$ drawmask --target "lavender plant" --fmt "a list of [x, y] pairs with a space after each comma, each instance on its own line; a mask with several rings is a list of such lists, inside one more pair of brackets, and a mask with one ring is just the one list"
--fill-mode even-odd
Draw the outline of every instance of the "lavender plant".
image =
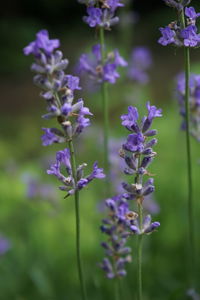
[[[117, 69], [118, 66], [126, 66], [127, 64], [123, 58], [119, 54], [117, 50], [111, 53], [106, 54], [105, 40], [105, 36], [104, 31], [106, 30], [110, 31], [112, 26], [118, 23], [119, 19], [115, 14], [118, 7], [122, 7], [124, 5], [118, 0], [79, 0], [80, 3], [86, 4], [87, 8], [87, 16], [84, 16], [83, 19], [91, 28], [95, 28], [97, 33], [99, 32], [100, 45], [97, 45], [93, 47], [92, 51], [95, 58], [92, 62], [86, 55], [82, 55], [80, 59], [80, 66], [81, 70], [89, 74], [90, 78], [94, 79], [101, 84], [102, 94], [102, 98], [104, 121], [104, 167], [107, 174], [109, 174], [109, 158], [108, 145], [109, 115], [107, 82], [114, 83], [119, 76]], [[106, 185], [107, 189], [107, 194], [109, 190], [109, 183], [108, 180]]]
[[[156, 155], [152, 148], [157, 142], [156, 138], [150, 138], [157, 134], [157, 131], [151, 128], [152, 123], [154, 118], [162, 116], [162, 111], [154, 106], [152, 107], [148, 101], [147, 105], [148, 115], [143, 117], [140, 123], [138, 122], [139, 118], [139, 115], [136, 107], [129, 106], [128, 113], [121, 116], [123, 126], [131, 132], [128, 136], [126, 141], [122, 146], [120, 154], [126, 165], [124, 172], [126, 175], [135, 177], [133, 183], [122, 182], [122, 186], [124, 190], [122, 194], [106, 200], [106, 205], [109, 209], [109, 217], [103, 221], [102, 231], [108, 235], [107, 243], [103, 243], [102, 245], [106, 250], [106, 254], [108, 257], [103, 260], [101, 266], [106, 272], [108, 278], [116, 278], [127, 275], [124, 268], [126, 263], [131, 261], [129, 254], [131, 250], [125, 246], [128, 237], [132, 235], [138, 235], [138, 299], [142, 300], [142, 240], [144, 234], [150, 234], [160, 226], [160, 222], [152, 222], [150, 214], [143, 216], [143, 204], [145, 197], [149, 196], [155, 190], [153, 178], [149, 178], [144, 183], [144, 176], [152, 176], [147, 169], [150, 164]], [[134, 200], [132, 206], [137, 205], [137, 212], [130, 210], [130, 200]]]
[[[196, 140], [200, 142], [200, 75], [192, 74], [190, 75], [189, 86], [189, 92], [190, 96], [189, 98], [190, 118], [190, 133]], [[183, 119], [181, 127], [184, 131], [186, 129], [185, 112], [185, 78], [183, 74], [182, 74], [178, 76], [177, 81], [177, 97], [179, 102], [180, 112], [180, 113], [183, 118]]]
[[[116, 139], [112, 138], [110, 139], [109, 148], [109, 159], [111, 167], [111, 177], [113, 185], [114, 191], [118, 193], [119, 194], [123, 193], [123, 188], [121, 184], [123, 171], [126, 167], [126, 163], [124, 160], [123, 161], [119, 155], [115, 155], [117, 154], [123, 142], [122, 139]], [[146, 196], [143, 202], [143, 207], [144, 211], [153, 215], [159, 213], [160, 209], [160, 208], [158, 204], [152, 194], [148, 195], [150, 196]]]
[[160, 29], [162, 36], [158, 41], [161, 45], [165, 46], [171, 44], [177, 47], [183, 47], [184, 51], [185, 69], [185, 95], [184, 99], [185, 111], [185, 120], [186, 138], [187, 160], [188, 189], [188, 210], [189, 232], [189, 243], [190, 249], [188, 257], [190, 262], [190, 274], [191, 284], [194, 284], [194, 275], [196, 262], [195, 255], [195, 230], [194, 226], [193, 205], [193, 198], [192, 175], [191, 153], [190, 136], [191, 131], [190, 126], [190, 48], [196, 48], [200, 46], [200, 34], [198, 33], [198, 29], [196, 25], [196, 21], [200, 14], [200, 13], [196, 13], [195, 9], [192, 7], [187, 7], [192, 0], [185, 0], [181, 1], [173, 0], [164, 0], [166, 4], [176, 9], [177, 10], [178, 20], [174, 21], [165, 27]]
[[92, 115], [87, 107], [85, 107], [82, 99], [78, 99], [74, 104], [74, 94], [75, 90], [80, 90], [79, 83], [79, 78], [71, 75], [66, 75], [64, 71], [68, 64], [68, 60], [63, 58], [62, 52], [56, 49], [61, 45], [58, 39], [50, 40], [47, 30], [42, 30], [37, 33], [35, 41], [31, 42], [28, 46], [24, 48], [24, 54], [27, 55], [33, 54], [35, 60], [30, 69], [35, 72], [34, 83], [42, 89], [41, 95], [45, 100], [47, 104], [47, 113], [42, 117], [47, 120], [55, 118], [60, 128], [43, 128], [44, 133], [42, 137], [42, 144], [45, 146], [55, 143], [67, 143], [69, 148], [56, 152], [56, 162], [51, 165], [47, 172], [48, 174], [56, 176], [61, 183], [59, 189], [66, 193], [65, 198], [74, 194], [75, 204], [76, 228], [76, 245], [77, 263], [82, 299], [85, 300], [86, 296], [80, 250], [80, 223], [79, 200], [79, 191], [85, 187], [95, 178], [104, 178], [103, 169], [99, 168], [97, 162], [94, 163], [92, 173], [84, 177], [84, 170], [87, 164], [83, 163], [77, 167], [74, 146], [74, 140], [84, 129], [90, 125], [90, 120], [85, 116]]

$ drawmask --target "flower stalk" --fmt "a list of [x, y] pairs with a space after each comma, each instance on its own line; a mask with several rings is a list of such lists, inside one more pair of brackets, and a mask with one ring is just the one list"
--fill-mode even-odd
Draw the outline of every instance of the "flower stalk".
[[[81, 290], [81, 294], [82, 300], [87, 300], [86, 291], [83, 273], [81, 256], [80, 245], [80, 220], [79, 201], [79, 192], [77, 189], [74, 194], [75, 206], [75, 212], [76, 232], [76, 249], [77, 263], [78, 273]], [[76, 164], [76, 160], [74, 148], [72, 139], [70, 139], [68, 143], [69, 146], [71, 159], [72, 173], [74, 180], [76, 186], [77, 183], [77, 178], [76, 171], [77, 167]]]
[[174, 45], [178, 47], [183, 47], [184, 53], [185, 82], [182, 91], [182, 99], [180, 98], [183, 103], [181, 111], [182, 116], [184, 117], [183, 128], [186, 132], [186, 154], [187, 166], [188, 204], [189, 250], [188, 261], [189, 259], [190, 270], [189, 274], [190, 278], [190, 284], [194, 285], [195, 265], [196, 265], [195, 252], [195, 236], [194, 215], [193, 190], [191, 148], [190, 135], [192, 135], [198, 139], [198, 117], [194, 118], [192, 110], [193, 105], [197, 111], [195, 100], [195, 96], [193, 100], [193, 96], [194, 92], [190, 84], [196, 80], [195, 76], [192, 77], [190, 73], [190, 48], [195, 48], [200, 47], [200, 36], [196, 22], [200, 15], [200, 13], [196, 12], [194, 7], [188, 7], [191, 1], [192, 0], [173, 1], [175, 0], [164, 0], [166, 4], [176, 9], [177, 10], [178, 20], [169, 24], [169, 25], [164, 28], [159, 28], [163, 36], [158, 41], [161, 45], [166, 46], [170, 44]]
[[[185, 79], [185, 112], [186, 142], [186, 146], [187, 166], [187, 170], [188, 192], [188, 220], [189, 228], [188, 233], [189, 231], [189, 250], [190, 256], [189, 254], [190, 260], [189, 264], [190, 266], [190, 280], [192, 285], [194, 280], [195, 260], [195, 252], [194, 227], [193, 204], [193, 197], [192, 174], [192, 164], [191, 153], [190, 130], [190, 100], [189, 102], [190, 96], [190, 51], [189, 47], [184, 47], [184, 57]], [[181, 15], [181, 22], [184, 29], [185, 27], [185, 23], [184, 10], [182, 10]]]
[[[104, 169], [108, 177], [109, 177], [109, 173], [110, 169], [109, 164], [109, 147], [108, 143], [109, 135], [109, 110], [108, 89], [107, 82], [105, 81], [103, 81], [101, 86], [102, 100], [104, 123]], [[102, 65], [104, 65], [105, 61], [105, 38], [104, 29], [102, 26], [100, 29], [100, 39], [101, 51], [102, 61]], [[110, 186], [108, 178], [106, 181], [106, 193], [107, 197], [109, 193], [109, 188]]]

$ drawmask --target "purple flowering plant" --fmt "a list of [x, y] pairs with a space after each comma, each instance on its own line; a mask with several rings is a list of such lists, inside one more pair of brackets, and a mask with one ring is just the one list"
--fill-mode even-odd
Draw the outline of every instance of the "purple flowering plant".
[[92, 53], [91, 55], [87, 54], [82, 54], [79, 60], [78, 69], [79, 72], [83, 74], [87, 74], [90, 79], [98, 83], [108, 82], [112, 84], [114, 84], [116, 81], [120, 76], [117, 70], [118, 67], [125, 67], [127, 66], [127, 62], [120, 55], [118, 50], [116, 49], [115, 51], [107, 53], [107, 55], [103, 62], [102, 57], [102, 53], [101, 46], [102, 45], [98, 44], [92, 47]]
[[82, 299], [86, 299], [86, 294], [84, 282], [81, 258], [80, 253], [80, 226], [79, 203], [79, 191], [85, 187], [95, 178], [101, 179], [105, 177], [103, 169], [99, 168], [97, 162], [94, 163], [92, 173], [84, 177], [84, 169], [87, 165], [84, 163], [78, 166], [76, 164], [76, 157], [73, 142], [74, 138], [80, 134], [84, 129], [90, 125], [90, 119], [87, 117], [93, 115], [85, 105], [83, 99], [79, 99], [74, 103], [75, 94], [75, 90], [80, 90], [79, 82], [79, 78], [65, 73], [64, 71], [68, 64], [68, 60], [63, 58], [62, 52], [56, 49], [60, 46], [60, 41], [56, 39], [50, 40], [47, 30], [40, 30], [36, 36], [36, 40], [32, 42], [23, 50], [25, 55], [33, 54], [35, 61], [30, 68], [36, 74], [34, 77], [34, 83], [42, 89], [41, 97], [45, 99], [47, 106], [47, 113], [42, 116], [47, 120], [55, 118], [60, 128], [43, 128], [44, 133], [42, 137], [42, 144], [45, 146], [55, 143], [67, 143], [69, 148], [56, 152], [56, 162], [51, 165], [47, 173], [56, 177], [61, 183], [60, 189], [66, 193], [66, 197], [74, 195], [75, 203], [76, 229], [77, 261], [78, 272], [80, 283]]
[[[85, 108], [83, 99], [78, 99], [76, 103], [73, 103], [74, 99], [74, 91], [82, 89], [79, 85], [79, 78], [71, 75], [65, 74], [64, 70], [65, 70], [68, 64], [68, 59], [63, 59], [62, 51], [56, 50], [61, 43], [57, 40], [50, 40], [46, 30], [42, 30], [36, 34], [36, 40], [24, 48], [24, 54], [27, 55], [32, 54], [35, 60], [30, 69], [37, 74], [34, 77], [34, 83], [42, 89], [41, 97], [45, 99], [47, 106], [47, 113], [42, 116], [45, 119], [49, 119], [56, 118], [60, 128], [41, 128], [44, 132], [41, 138], [44, 146], [50, 145], [54, 143], [69, 143], [72, 139], [80, 134], [84, 129], [90, 125], [90, 120], [85, 116], [91, 116], [92, 114], [86, 106]], [[75, 190], [80, 190], [90, 182], [93, 178], [102, 178], [104, 177], [102, 169], [98, 168], [97, 163], [95, 163], [93, 172], [85, 178], [83, 178], [83, 170], [86, 166], [86, 164], [79, 165], [76, 171], [78, 182], [75, 184], [70, 163], [71, 159], [71, 154], [69, 149], [64, 149], [66, 150], [56, 152], [56, 163], [52, 164], [47, 173], [55, 175], [64, 185], [59, 189], [70, 192], [66, 195], [74, 194]], [[60, 169], [63, 164], [66, 169], [68, 177], [66, 177], [62, 174]], [[99, 169], [101, 174], [102, 175], [97, 174]]]
[[[189, 96], [190, 116], [190, 132], [193, 137], [198, 141], [200, 141], [200, 75], [195, 74], [191, 74], [190, 77], [189, 86], [190, 98]], [[179, 104], [180, 112], [180, 113], [183, 118], [183, 119], [181, 127], [184, 131], [186, 128], [186, 122], [185, 115], [186, 117], [185, 104], [185, 78], [184, 74], [180, 74], [177, 79], [177, 86], [176, 91]]]
[[132, 50], [131, 57], [128, 68], [128, 78], [129, 78], [135, 82], [136, 82], [143, 85], [149, 82], [149, 76], [147, 72], [151, 67], [152, 65], [152, 57], [151, 53], [147, 47], [137, 46], [139, 47], [136, 47]]
[[[79, 0], [79, 2], [85, 4], [87, 8], [86, 9], [87, 15], [83, 17], [84, 22], [88, 24], [92, 28], [96, 29], [99, 35], [99, 39], [100, 43], [92, 47], [92, 55], [82, 54], [79, 61], [79, 72], [83, 73], [88, 75], [89, 79], [93, 79], [94, 83], [99, 83], [101, 86], [102, 101], [104, 120], [104, 167], [105, 171], [108, 176], [110, 175], [109, 152], [109, 143], [108, 139], [109, 135], [109, 111], [108, 106], [109, 104], [107, 83], [114, 84], [120, 76], [117, 69], [119, 66], [126, 67], [127, 63], [120, 55], [117, 49], [109, 53], [108, 54], [106, 50], [105, 35], [104, 31], [107, 30], [109, 31], [113, 25], [118, 24], [119, 18], [115, 15], [117, 8], [125, 6], [120, 0]], [[106, 194], [109, 195], [109, 184], [106, 180]]]
[[[130, 256], [131, 249], [126, 246], [127, 239], [133, 235], [138, 235], [138, 271], [141, 275], [142, 253], [141, 243], [143, 235], [152, 233], [160, 226], [160, 222], [152, 222], [150, 214], [143, 216], [143, 203], [145, 198], [155, 191], [154, 181], [151, 177], [144, 182], [143, 181], [144, 176], [152, 176], [147, 169], [157, 153], [151, 148], [157, 143], [157, 139], [154, 137], [157, 133], [156, 129], [150, 129], [154, 118], [162, 116], [162, 111], [153, 106], [148, 102], [147, 107], [148, 114], [142, 118], [139, 124], [139, 115], [136, 107], [128, 106], [128, 114], [121, 115], [122, 124], [127, 130], [131, 132], [128, 136], [120, 151], [120, 155], [123, 159], [125, 163], [124, 173], [129, 176], [133, 176], [134, 180], [133, 183], [122, 182], [123, 192], [115, 197], [107, 199], [105, 203], [108, 209], [108, 218], [103, 220], [103, 224], [100, 230], [108, 236], [107, 242], [102, 244], [105, 249], [107, 257], [102, 260], [101, 267], [106, 273], [108, 278], [122, 277], [126, 275], [125, 264], [131, 261]], [[141, 299], [142, 291], [141, 276], [138, 283], [139, 300]], [[131, 210], [136, 204], [137, 212]]]
[[115, 12], [119, 6], [120, 7], [125, 6], [119, 1], [121, 0], [102, 0], [104, 1], [96, 0], [97, 1], [89, 0], [79, 0], [80, 3], [83, 3], [87, 5], [87, 16], [84, 16], [83, 19], [90, 27], [102, 27], [107, 30], [110, 30], [111, 27], [119, 22], [119, 18], [115, 16]]
[[200, 13], [196, 13], [195, 9], [192, 7], [187, 7], [185, 6], [189, 3], [188, 2], [184, 5], [179, 3], [175, 1], [165, 1], [171, 6], [175, 7], [178, 11], [184, 11], [184, 14], [183, 19], [180, 19], [176, 21], [171, 22], [168, 26], [159, 28], [162, 35], [157, 42], [161, 44], [161, 45], [166, 46], [170, 44], [174, 45], [178, 47], [184, 46], [185, 47], [199, 47], [200, 45], [200, 34], [198, 33], [198, 29], [196, 25], [196, 20], [200, 17]]
[[[166, 4], [176, 9], [177, 13], [178, 19], [167, 26], [160, 29], [162, 36], [158, 41], [161, 45], [166, 46], [170, 44], [183, 48], [184, 52], [184, 65], [185, 73], [183, 78], [179, 79], [178, 88], [178, 95], [180, 106], [180, 110], [181, 114], [184, 118], [183, 124], [186, 134], [186, 145], [187, 177], [188, 193], [187, 197], [188, 201], [188, 207], [187, 214], [188, 212], [189, 238], [189, 250], [188, 254], [189, 264], [188, 262], [189, 269], [187, 273], [190, 278], [195, 278], [196, 259], [195, 254], [195, 237], [194, 214], [193, 188], [192, 165], [190, 134], [194, 135], [198, 135], [198, 124], [196, 124], [196, 119], [199, 123], [199, 118], [194, 117], [196, 111], [198, 116], [198, 109], [196, 109], [196, 103], [198, 106], [198, 87], [196, 89], [195, 85], [198, 85], [198, 77], [196, 78], [191, 74], [190, 67], [190, 48], [196, 48], [200, 46], [200, 33], [198, 32], [198, 28], [196, 24], [197, 19], [200, 17], [200, 13], [197, 13], [194, 7], [188, 7], [191, 1], [189, 0], [178, 1], [172, 0], [165, 0]], [[195, 113], [194, 114], [190, 108], [195, 107]], [[192, 282], [192, 289], [193, 287], [194, 282]]]

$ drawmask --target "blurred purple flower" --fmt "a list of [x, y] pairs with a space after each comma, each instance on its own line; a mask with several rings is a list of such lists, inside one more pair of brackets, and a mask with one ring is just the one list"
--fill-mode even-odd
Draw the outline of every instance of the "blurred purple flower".
[[141, 84], [145, 84], [149, 81], [149, 77], [147, 72], [150, 68], [152, 65], [152, 58], [151, 53], [147, 47], [136, 47], [132, 52], [131, 58], [129, 64], [128, 72], [128, 76], [130, 79], [135, 81]]
[[2, 236], [0, 236], [0, 256], [4, 255], [11, 247], [11, 245], [10, 241], [6, 238]]
[[128, 232], [126, 223], [127, 221], [126, 216], [129, 212], [128, 204], [124, 198], [120, 195], [105, 200], [105, 204], [108, 210], [108, 218], [103, 220], [102, 219], [102, 223], [101, 229], [102, 233], [106, 234], [108, 238], [106, 242], [100, 243], [105, 250], [106, 258], [104, 258], [100, 266], [106, 273], [107, 278], [112, 279], [116, 277], [122, 277], [126, 275], [125, 266], [126, 264], [131, 262], [131, 258], [130, 254], [131, 250], [130, 248], [126, 246], [128, 236], [131, 234]]
[[121, 57], [117, 49], [114, 52], [108, 53], [104, 63], [102, 63], [101, 48], [102, 47], [98, 44], [92, 47], [92, 54], [90, 55], [86, 54], [82, 54], [79, 60], [79, 63], [77, 67], [77, 72], [80, 73], [86, 73], [89, 77], [91, 79], [98, 83], [103, 83], [101, 82], [106, 81], [112, 84], [116, 83], [116, 79], [120, 77], [120, 76], [117, 70], [118, 67], [123, 67], [127, 66], [127, 62]]
[[[191, 74], [190, 77], [189, 83], [190, 95], [189, 101], [190, 109], [190, 132], [193, 137], [198, 141], [200, 141], [200, 75], [195, 74]], [[185, 121], [185, 75], [181, 74], [177, 76], [177, 88], [176, 90], [179, 103], [180, 113], [183, 118], [182, 126], [181, 126], [184, 131], [186, 126]]]

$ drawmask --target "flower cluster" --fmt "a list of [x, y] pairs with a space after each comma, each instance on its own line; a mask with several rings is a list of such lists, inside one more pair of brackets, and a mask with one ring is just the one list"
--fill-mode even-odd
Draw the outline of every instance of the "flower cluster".
[[90, 55], [86, 54], [82, 54], [79, 60], [78, 71], [78, 72], [83, 73], [87, 73], [89, 77], [93, 80], [98, 83], [103, 83], [101, 82], [105, 81], [109, 82], [113, 84], [117, 81], [115, 80], [120, 77], [119, 73], [117, 71], [117, 67], [122, 66], [120, 67], [124, 67], [127, 66], [127, 62], [121, 57], [118, 51], [118, 50], [108, 53], [106, 58], [103, 63], [101, 48], [101, 45], [98, 44], [92, 47], [92, 54]]
[[[56, 162], [51, 165], [49, 170], [47, 170], [48, 175], [53, 175], [57, 177], [58, 179], [63, 185], [58, 188], [63, 191], [64, 191], [68, 192], [67, 193], [66, 197], [75, 193], [76, 190], [80, 190], [88, 185], [94, 178], [98, 178], [101, 179], [105, 177], [104, 172], [103, 174], [103, 169], [99, 168], [97, 162], [95, 162], [93, 166], [93, 170], [91, 174], [85, 177], [84, 176], [84, 168], [88, 165], [84, 163], [83, 164], [78, 166], [76, 172], [76, 182], [74, 178], [71, 165], [70, 152], [68, 148], [67, 148], [62, 151], [58, 151], [56, 154]], [[63, 175], [61, 168], [64, 167], [66, 171], [68, 176]]]
[[[124, 190], [123, 191], [123, 186], [121, 185], [122, 173], [126, 166], [126, 162], [124, 160], [120, 159], [122, 158], [118, 155], [115, 154], [118, 153], [122, 143], [122, 139], [116, 139], [112, 138], [111, 140], [110, 138], [109, 149], [109, 159], [111, 167], [111, 173], [110, 175], [113, 185], [114, 188], [117, 193], [122, 194]], [[143, 202], [143, 207], [145, 211], [151, 214], [157, 214], [160, 210], [160, 208], [153, 196], [153, 194], [148, 194], [145, 198]]]
[[[43, 116], [46, 119], [56, 118], [62, 129], [54, 128], [43, 128], [44, 134], [42, 137], [42, 142], [44, 146], [50, 145], [52, 143], [71, 142], [73, 138], [81, 133], [85, 127], [90, 126], [90, 120], [84, 116], [92, 115], [87, 107], [85, 107], [82, 99], [78, 99], [77, 103], [73, 103], [74, 99], [74, 91], [82, 89], [79, 86], [79, 78], [71, 75], [66, 75], [64, 71], [68, 64], [67, 60], [62, 58], [63, 56], [61, 51], [55, 50], [60, 44], [58, 40], [50, 40], [47, 30], [40, 30], [36, 36], [36, 40], [30, 43], [24, 50], [25, 55], [33, 54], [36, 62], [32, 64], [31, 69], [38, 74], [34, 76], [34, 81], [42, 90], [41, 96], [46, 100], [48, 113]], [[64, 150], [57, 152], [56, 159], [56, 163], [51, 165], [51, 166], [47, 173], [55, 175], [63, 184], [60, 189], [67, 192], [67, 196], [75, 193], [76, 190], [80, 190], [95, 178], [104, 178], [103, 170], [98, 168], [97, 163], [93, 164], [93, 173], [83, 179], [83, 170], [87, 164], [83, 164], [78, 167], [76, 171], [76, 175], [72, 172], [70, 152], [69, 148]], [[67, 171], [68, 177], [64, 176], [60, 170], [63, 165]]]
[[128, 255], [131, 249], [125, 246], [128, 237], [132, 235], [146, 235], [150, 234], [160, 226], [160, 222], [152, 222], [151, 217], [149, 214], [143, 217], [140, 212], [136, 213], [130, 209], [130, 200], [135, 200], [138, 205], [142, 207], [145, 197], [150, 195], [155, 189], [153, 179], [149, 178], [143, 185], [143, 176], [146, 175], [151, 176], [147, 170], [148, 165], [151, 163], [156, 154], [151, 147], [156, 144], [157, 140], [153, 138], [148, 141], [148, 138], [156, 135], [158, 131], [150, 129], [153, 119], [162, 116], [162, 111], [154, 106], [150, 106], [149, 101], [147, 104], [148, 115], [143, 118], [140, 124], [138, 123], [139, 115], [137, 109], [131, 106], [128, 109], [128, 114], [121, 115], [122, 125], [132, 132], [128, 137], [126, 143], [124, 143], [120, 152], [120, 155], [124, 160], [126, 166], [124, 170], [125, 175], [134, 175], [134, 183], [131, 184], [123, 182], [122, 186], [125, 191], [121, 194], [105, 201], [105, 203], [108, 209], [108, 218], [103, 220], [103, 224], [101, 227], [101, 231], [109, 236], [107, 243], [102, 243], [102, 245], [106, 250], [106, 254], [108, 257], [103, 259], [101, 266], [106, 272], [108, 278], [112, 278], [126, 275], [125, 267], [125, 263], [132, 261]]
[[87, 107], [84, 107], [84, 103], [82, 99], [79, 99], [74, 105], [73, 103], [75, 90], [80, 90], [79, 82], [79, 78], [71, 75], [66, 75], [64, 72], [68, 64], [68, 60], [63, 58], [62, 52], [56, 49], [61, 43], [57, 40], [50, 40], [46, 30], [42, 30], [37, 33], [35, 41], [31, 42], [28, 46], [24, 48], [24, 54], [27, 55], [33, 54], [36, 62], [32, 64], [31, 69], [33, 72], [37, 73], [34, 77], [34, 83], [42, 89], [41, 96], [46, 100], [48, 113], [42, 116], [46, 119], [56, 118], [62, 126], [62, 130], [55, 128], [43, 128], [44, 134], [42, 137], [42, 142], [44, 146], [54, 143], [60, 143], [72, 138], [72, 137], [81, 133], [85, 127], [90, 126], [90, 120], [84, 116], [92, 115]]
[[90, 27], [102, 27], [108, 30], [110, 30], [111, 26], [112, 26], [118, 23], [119, 19], [116, 15], [115, 17], [115, 12], [118, 7], [120, 7], [125, 6], [118, 0], [80, 0], [78, 1], [87, 5], [87, 16], [84, 16], [83, 19]]
[[128, 77], [132, 80], [137, 82], [141, 84], [145, 84], [149, 81], [149, 77], [147, 73], [147, 72], [152, 65], [152, 59], [151, 54], [148, 48], [144, 47], [136, 47], [132, 52], [131, 59], [129, 64], [128, 73]]
[[[167, 26], [163, 28], [160, 28], [160, 33], [161, 31], [162, 36], [158, 41], [161, 45], [165, 46], [169, 44], [172, 44], [179, 47], [181, 46], [190, 47], [199, 47], [200, 45], [200, 34], [198, 33], [198, 29], [196, 25], [196, 20], [200, 15], [200, 13], [196, 13], [195, 9], [192, 7], [185, 7], [186, 27], [184, 28], [180, 21], [175, 21], [171, 23]], [[169, 1], [167, 2], [171, 3], [173, 2]], [[177, 5], [179, 5], [178, 2]]]
[[[127, 142], [123, 144], [121, 152], [121, 156], [124, 160], [126, 164], [126, 168], [124, 169], [124, 173], [128, 175], [134, 175], [135, 179], [135, 182], [131, 184], [125, 182], [121, 183], [125, 191], [124, 195], [122, 196], [128, 200], [136, 200], [137, 204], [142, 205], [145, 197], [150, 194], [155, 190], [153, 178], [149, 178], [144, 184], [143, 181], [143, 176], [146, 175], [151, 176], [147, 169], [149, 165], [153, 160], [156, 154], [152, 148], [157, 142], [157, 138], [147, 139], [156, 135], [158, 131], [150, 129], [153, 119], [157, 117], [161, 117], [162, 113], [161, 109], [157, 109], [155, 106], [151, 106], [149, 102], [147, 102], [148, 115], [143, 118], [140, 124], [138, 123], [139, 115], [137, 110], [135, 107], [129, 106], [127, 114], [121, 116], [122, 121], [122, 125], [132, 132], [127, 138]], [[143, 221], [143, 224], [138, 224], [138, 220], [134, 220], [134, 224], [132, 224], [131, 230], [136, 234], [150, 233], [159, 226], [159, 222], [151, 223], [151, 219], [150, 216], [146, 216]]]
[[[196, 141], [200, 141], [200, 75], [192, 74], [190, 76], [189, 85], [190, 95], [189, 99], [190, 111], [190, 133], [198, 140]], [[185, 76], [182, 74], [178, 76], [177, 81], [177, 95], [179, 103], [180, 109], [180, 114], [182, 115], [183, 119], [182, 125], [182, 129], [185, 130], [186, 126], [185, 115]]]
[[108, 238], [107, 242], [103, 242], [101, 245], [105, 250], [106, 258], [104, 258], [100, 266], [106, 273], [107, 277], [110, 279], [117, 277], [121, 277], [126, 275], [125, 266], [126, 263], [131, 262], [131, 255], [130, 257], [131, 248], [126, 246], [127, 239], [130, 234], [127, 227], [127, 215], [130, 213], [127, 201], [121, 195], [105, 200], [106, 207], [108, 208], [109, 214], [108, 212], [109, 217], [103, 220], [103, 224], [101, 227], [101, 231], [106, 234]]

